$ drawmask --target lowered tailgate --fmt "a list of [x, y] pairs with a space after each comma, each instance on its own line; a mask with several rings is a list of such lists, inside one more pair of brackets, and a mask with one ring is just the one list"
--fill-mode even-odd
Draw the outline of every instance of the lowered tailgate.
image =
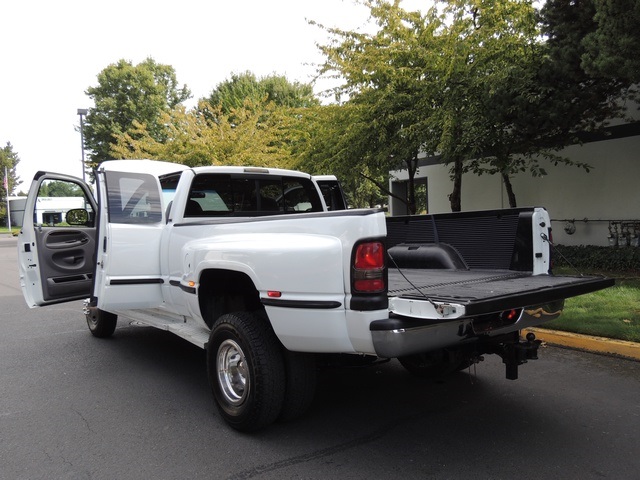
[[514, 333], [523, 328], [535, 326], [557, 317], [562, 309], [563, 299], [603, 289], [614, 284], [614, 280], [600, 277], [581, 277], [537, 275], [509, 270], [450, 270], [406, 269], [401, 272], [397, 270], [389, 270], [389, 317], [371, 323], [370, 328], [375, 350], [378, 356], [391, 358], [417, 354]]
[[395, 298], [397, 305], [403, 304], [402, 300], [421, 301], [459, 305], [464, 308], [464, 312], [458, 311], [458, 315], [472, 316], [548, 303], [592, 292], [611, 286], [615, 283], [614, 279], [598, 277], [535, 275], [525, 272], [516, 272], [508, 270], [478, 270], [466, 271], [454, 270], [408, 269], [401, 272], [397, 270], [389, 270], [389, 298]]

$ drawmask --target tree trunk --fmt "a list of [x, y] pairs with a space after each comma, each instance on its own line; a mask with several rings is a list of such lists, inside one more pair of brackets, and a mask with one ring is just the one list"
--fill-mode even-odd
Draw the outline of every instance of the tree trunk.
[[415, 215], [416, 213], [415, 183], [415, 168], [410, 167], [410, 162], [407, 162], [409, 166], [408, 171], [407, 199], [407, 207], [409, 215]]
[[507, 194], [510, 208], [516, 208], [517, 204], [515, 194], [513, 190], [513, 187], [508, 174], [502, 172], [502, 178]]
[[452, 212], [461, 212], [461, 188], [462, 184], [463, 162], [461, 158], [457, 158], [454, 160], [453, 173], [453, 190], [449, 197]]
[[407, 205], [407, 198], [402, 197], [393, 193], [385, 186], [371, 177], [364, 174], [364, 173], [360, 172], [359, 175], [365, 179], [371, 182], [383, 193], [389, 196], [399, 200], [404, 204]]

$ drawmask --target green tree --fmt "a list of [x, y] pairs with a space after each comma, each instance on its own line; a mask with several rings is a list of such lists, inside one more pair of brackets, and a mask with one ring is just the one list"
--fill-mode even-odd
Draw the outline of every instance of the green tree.
[[41, 184], [38, 196], [45, 197], [84, 197], [84, 192], [79, 186], [71, 182], [55, 181], [46, 181]]
[[[6, 198], [6, 196], [11, 194], [16, 187], [22, 183], [16, 173], [16, 168], [20, 160], [17, 152], [14, 152], [12, 144], [9, 141], [0, 151], [0, 175], [3, 180], [2, 185], [0, 185], [0, 191], [2, 195], [2, 198]], [[5, 169], [6, 167], [7, 174], [6, 183], [8, 187], [8, 192], [5, 188]]]
[[371, 17], [377, 26], [377, 31], [372, 34], [318, 26], [324, 29], [333, 37], [331, 43], [319, 47], [326, 58], [318, 74], [323, 75], [337, 73], [343, 80], [343, 84], [334, 90], [338, 98], [348, 98], [342, 109], [335, 112], [341, 119], [334, 121], [326, 135], [336, 137], [337, 147], [331, 157], [335, 167], [358, 173], [368, 171], [370, 180], [386, 192], [385, 181], [389, 171], [404, 168], [409, 172], [408, 198], [399, 199], [406, 203], [410, 212], [416, 213], [414, 181], [419, 152], [434, 153], [443, 132], [433, 120], [439, 106], [437, 95], [442, 85], [442, 66], [439, 56], [431, 53], [442, 51], [443, 43], [440, 30], [446, 26], [433, 7], [424, 15], [403, 10], [398, 0], [391, 3], [379, 0], [361, 2], [369, 8]]
[[[10, 142], [8, 142], [4, 147], [0, 149], [0, 177], [2, 177], [2, 182], [0, 185], [0, 193], [1, 197], [0, 204], [0, 219], [1, 217], [7, 226], [7, 207], [6, 202], [7, 198], [21, 182], [19, 178], [16, 174], [16, 167], [20, 160], [17, 153], [13, 151], [13, 147]], [[5, 178], [5, 171], [7, 175]]]
[[359, 106], [355, 120], [342, 143], [341, 156], [330, 157], [348, 161], [354, 170], [366, 165], [378, 175], [401, 167], [408, 171], [408, 197], [406, 201], [410, 212], [415, 211], [414, 180], [419, 154], [439, 155], [449, 167], [454, 186], [449, 198], [453, 212], [461, 209], [462, 178], [465, 172], [501, 175], [512, 206], [517, 204], [509, 177], [518, 171], [539, 175], [546, 173], [540, 160], [549, 159], [553, 163], [575, 164], [557, 154], [558, 149], [577, 141], [583, 132], [597, 128], [617, 113], [620, 82], [587, 76], [579, 63], [585, 48], [579, 43], [593, 28], [593, 13], [579, 12], [581, 1], [549, 0], [543, 14], [546, 37], [542, 37], [535, 8], [530, 0], [444, 0], [437, 2], [425, 14], [401, 9], [401, 1], [364, 0], [378, 29], [373, 34], [326, 28], [333, 38], [330, 44], [320, 47], [326, 59], [319, 73], [335, 72], [345, 80], [336, 93], [348, 97], [346, 104]]
[[451, 167], [453, 190], [449, 197], [452, 211], [461, 210], [462, 173], [471, 172], [478, 175], [486, 174], [500, 174], [512, 208], [516, 206], [516, 196], [509, 178], [515, 173], [524, 171], [538, 176], [545, 173], [539, 160], [548, 159], [555, 163], [588, 167], [557, 155], [556, 150], [567, 144], [558, 134], [558, 124], [543, 119], [551, 106], [547, 104], [547, 112], [541, 104], [547, 85], [541, 85], [539, 72], [544, 71], [545, 46], [542, 42], [535, 9], [529, 0], [449, 0], [439, 3], [441, 19], [446, 19], [446, 28], [441, 30], [443, 45], [442, 65], [437, 70], [442, 81], [433, 103], [437, 108], [425, 112], [425, 127], [440, 135], [435, 149]]
[[[518, 203], [509, 177], [516, 172], [528, 172], [535, 176], [547, 174], [541, 160], [553, 166], [560, 164], [571, 165], [590, 171], [589, 165], [571, 160], [558, 154], [563, 147], [580, 142], [586, 132], [601, 130], [612, 118], [623, 115], [621, 100], [630, 86], [614, 76], [588, 72], [583, 68], [586, 49], [586, 40], [597, 28], [594, 1], [548, 0], [540, 13], [537, 24], [531, 21], [533, 9], [527, 2], [509, 2], [511, 11], [521, 13], [509, 16], [521, 27], [513, 29], [517, 36], [505, 34], [482, 40], [481, 45], [488, 51], [502, 51], [491, 63], [499, 74], [491, 76], [491, 81], [481, 96], [486, 126], [491, 131], [477, 136], [489, 140], [480, 146], [481, 155], [466, 164], [465, 169], [478, 174], [500, 174], [512, 208]], [[482, 20], [499, 13], [502, 18], [509, 18], [497, 9], [488, 9], [488, 3], [482, 11], [474, 11], [475, 21], [482, 33]]]
[[640, 45], [640, 0], [592, 0], [595, 10], [593, 18], [596, 28], [584, 37], [583, 42], [585, 50], [581, 57], [582, 65], [587, 73], [593, 76], [600, 76], [620, 79], [631, 84], [640, 82], [640, 57], [637, 52]]
[[294, 166], [288, 142], [288, 125], [293, 119], [272, 103], [256, 105], [247, 100], [242, 108], [230, 110], [229, 114], [224, 114], [220, 106], [212, 107], [206, 100], [201, 100], [197, 108], [189, 110], [180, 105], [168, 112], [163, 112], [159, 118], [165, 127], [163, 139], [159, 140], [147, 128], [145, 124], [134, 122], [133, 127], [130, 131], [116, 135], [113, 150], [119, 156], [130, 158], [149, 158], [167, 160], [191, 166], [208, 165], [246, 165], [289, 168]]
[[350, 103], [344, 105], [332, 104], [296, 110], [295, 120], [288, 129], [288, 137], [293, 140], [292, 155], [297, 161], [296, 167], [311, 174], [334, 174], [340, 179], [349, 205], [356, 208], [373, 206], [386, 203], [387, 189], [382, 186], [388, 173], [382, 176], [377, 173], [371, 161], [371, 169], [365, 159], [354, 159], [353, 155], [358, 155], [365, 151], [364, 145], [355, 144], [359, 142], [365, 143], [369, 140], [361, 134], [366, 131], [366, 123], [357, 105]]
[[121, 60], [107, 67], [98, 74], [98, 86], [88, 88], [86, 93], [94, 101], [95, 106], [89, 110], [84, 127], [85, 144], [89, 152], [89, 163], [94, 166], [105, 160], [116, 157], [112, 149], [117, 136], [131, 132], [134, 123], [145, 125], [146, 132], [157, 141], [162, 141], [165, 137], [165, 127], [160, 121], [161, 114], [169, 111], [189, 98], [191, 94], [186, 86], [179, 87], [173, 67], [157, 63], [153, 59], [149, 58], [135, 66], [129, 61]]
[[252, 105], [259, 105], [272, 102], [277, 106], [294, 108], [315, 106], [319, 104], [319, 100], [314, 95], [312, 85], [295, 82], [291, 82], [284, 76], [275, 74], [258, 79], [253, 73], [247, 71], [241, 74], [231, 74], [231, 78], [219, 83], [207, 99], [210, 105], [215, 108], [219, 106], [225, 115], [229, 115], [231, 111], [246, 108], [246, 100], [250, 101]]
[[586, 54], [585, 40], [598, 30], [594, 0], [548, 0], [540, 12], [543, 31], [546, 38], [546, 57], [539, 70], [538, 79], [541, 94], [539, 122], [532, 127], [549, 133], [541, 139], [547, 144], [563, 146], [578, 142], [581, 133], [602, 128], [608, 120], [622, 114], [620, 99], [624, 94], [625, 82], [618, 78], [587, 73], [583, 67], [583, 58]]
[[240, 75], [233, 74], [230, 79], [218, 85], [209, 98], [201, 99], [196, 108], [187, 111], [182, 104], [160, 114], [158, 123], [162, 128], [159, 136], [144, 122], [134, 121], [132, 129], [116, 134], [112, 152], [122, 158], [145, 157], [170, 160], [192, 166], [201, 165], [249, 165], [291, 168], [297, 167], [297, 152], [300, 148], [299, 143], [305, 141], [304, 129], [301, 125], [300, 118], [303, 110], [319, 105], [310, 85], [291, 83], [283, 76], [273, 75], [258, 80], [250, 71]]
[[[424, 14], [402, 10], [400, 1], [365, 0], [378, 29], [372, 34], [328, 29], [337, 40], [321, 48], [327, 58], [321, 72], [336, 71], [346, 80], [339, 93], [348, 95], [350, 104], [361, 105], [361, 126], [351, 143], [351, 161], [372, 163], [377, 174], [400, 168], [408, 170], [408, 211], [416, 212], [415, 178], [420, 154], [439, 155], [451, 169], [453, 188], [449, 198], [453, 212], [461, 210], [462, 173], [470, 170], [479, 173], [509, 172], [511, 154], [518, 152], [513, 146], [517, 139], [506, 134], [514, 131], [506, 113], [512, 106], [502, 102], [504, 121], [498, 122], [494, 100], [499, 94], [514, 97], [527, 93], [532, 85], [520, 79], [536, 55], [537, 34], [534, 11], [529, 2], [514, 0], [453, 0], [438, 2]], [[500, 151], [501, 165], [486, 166], [484, 159]]]
[[[545, 46], [541, 40], [535, 10], [529, 1], [456, 0], [448, 3], [443, 12], [451, 17], [452, 40], [465, 53], [450, 86], [454, 99], [452, 108], [461, 108], [463, 128], [454, 135], [448, 135], [454, 154], [454, 191], [451, 196], [452, 210], [460, 208], [460, 185], [462, 173], [469, 172], [479, 175], [487, 173], [500, 175], [511, 207], [517, 206], [516, 197], [510, 178], [515, 173], [528, 172], [535, 176], [545, 174], [539, 160], [548, 158], [554, 163], [574, 164], [584, 166], [557, 155], [555, 151], [563, 142], [549, 142], [548, 137], [557, 137], [557, 125], [553, 123], [541, 124], [540, 120], [546, 118], [541, 98], [543, 98], [539, 74], [544, 64]], [[455, 95], [456, 89], [460, 90], [463, 96]]]

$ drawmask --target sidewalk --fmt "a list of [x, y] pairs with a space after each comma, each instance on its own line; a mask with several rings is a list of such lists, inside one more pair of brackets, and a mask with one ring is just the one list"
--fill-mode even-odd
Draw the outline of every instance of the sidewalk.
[[640, 343], [631, 342], [592, 336], [539, 328], [529, 328], [522, 331], [522, 337], [526, 336], [526, 333], [531, 332], [535, 334], [536, 338], [551, 345], [555, 345], [603, 354], [620, 356], [622, 357], [640, 361]]

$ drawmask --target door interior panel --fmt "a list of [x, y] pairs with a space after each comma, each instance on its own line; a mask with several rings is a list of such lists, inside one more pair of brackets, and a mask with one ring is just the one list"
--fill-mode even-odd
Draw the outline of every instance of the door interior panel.
[[43, 296], [46, 301], [54, 300], [65, 297], [79, 297], [91, 295], [93, 272], [93, 257], [95, 250], [95, 229], [55, 228], [40, 227], [36, 237], [38, 244], [38, 254], [42, 279]]
[[46, 247], [52, 249], [66, 249], [70, 247], [83, 245], [90, 241], [90, 236], [84, 231], [76, 230], [68, 231], [66, 230], [62, 231], [58, 230], [49, 232], [46, 237]]

